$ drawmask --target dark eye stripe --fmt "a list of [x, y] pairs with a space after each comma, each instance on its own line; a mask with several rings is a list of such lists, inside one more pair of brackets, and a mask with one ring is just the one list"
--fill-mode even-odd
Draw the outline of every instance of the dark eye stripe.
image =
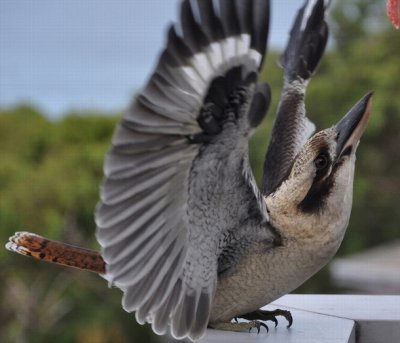
[[334, 184], [332, 176], [328, 178], [319, 182], [314, 182], [310, 189], [305, 197], [299, 205], [299, 208], [302, 212], [311, 213], [319, 212], [325, 206], [325, 201], [331, 192], [332, 188]]
[[[334, 175], [334, 171], [330, 168], [332, 161], [330, 157], [328, 147], [324, 146], [325, 147], [321, 147], [317, 156], [314, 161], [314, 163], [317, 167], [317, 171], [312, 185], [310, 189], [305, 197], [299, 205], [300, 210], [310, 213], [315, 212], [319, 212], [323, 208], [325, 200], [329, 195], [333, 186]], [[318, 169], [317, 163], [319, 158], [326, 159], [326, 165]]]
[[323, 208], [326, 200], [330, 194], [334, 185], [335, 175], [337, 171], [341, 166], [343, 161], [338, 161], [340, 162], [335, 163], [331, 170], [329, 175], [326, 178], [326, 174], [329, 172], [330, 168], [323, 169], [319, 175], [318, 172], [310, 189], [305, 197], [299, 205], [299, 209], [303, 212], [308, 213], [316, 213], [320, 212]]

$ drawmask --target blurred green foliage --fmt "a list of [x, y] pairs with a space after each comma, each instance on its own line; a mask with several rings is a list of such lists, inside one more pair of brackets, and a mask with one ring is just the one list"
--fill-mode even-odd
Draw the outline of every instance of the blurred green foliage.
[[[349, 254], [399, 237], [400, 212], [398, 208], [400, 193], [400, 65], [400, 34], [385, 24], [385, 18], [376, 4], [384, 7], [381, 1], [373, 0], [348, 2], [338, 1], [333, 13], [333, 33], [336, 38], [336, 45], [328, 51], [307, 93], [307, 111], [319, 129], [331, 126], [341, 118], [361, 96], [371, 89], [375, 90], [373, 112], [370, 123], [358, 150], [353, 211], [350, 225], [339, 254]], [[94, 237], [93, 211], [97, 201], [104, 156], [109, 146], [113, 128], [121, 116], [95, 113], [70, 113], [58, 121], [52, 121], [28, 104], [0, 111], [0, 242], [5, 243], [15, 230], [26, 230], [69, 243], [99, 249]], [[97, 276], [44, 263], [11, 254], [4, 249], [0, 249], [0, 277], [2, 284], [0, 291], [0, 342], [154, 342], [158, 339], [147, 328], [136, 324], [134, 317], [120, 308], [121, 294], [119, 290], [108, 288], [106, 282]], [[282, 82], [282, 71], [275, 66], [279, 53], [271, 52], [268, 56], [262, 77], [270, 83], [273, 93], [273, 101], [268, 116], [251, 140], [251, 160], [256, 177], [260, 181], [265, 153]], [[326, 267], [297, 291], [303, 292], [332, 292]]]

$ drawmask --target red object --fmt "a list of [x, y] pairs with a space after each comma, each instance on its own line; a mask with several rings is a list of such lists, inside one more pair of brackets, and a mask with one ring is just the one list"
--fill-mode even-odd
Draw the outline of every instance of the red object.
[[387, 14], [394, 27], [398, 29], [400, 28], [400, 8], [398, 0], [387, 0]]

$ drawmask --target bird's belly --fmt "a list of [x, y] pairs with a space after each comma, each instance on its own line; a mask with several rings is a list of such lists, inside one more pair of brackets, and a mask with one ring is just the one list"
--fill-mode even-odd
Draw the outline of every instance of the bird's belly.
[[340, 243], [340, 241], [329, 249], [325, 247], [323, 255], [319, 254], [316, 248], [306, 249], [298, 244], [293, 243], [280, 247], [274, 248], [264, 252], [260, 252], [260, 249], [254, 249], [258, 252], [244, 254], [234, 271], [223, 275], [219, 278], [210, 318], [210, 323], [223, 322], [229, 321], [233, 318], [256, 310], [261, 307], [290, 292], [299, 286], [324, 266], [334, 255]]

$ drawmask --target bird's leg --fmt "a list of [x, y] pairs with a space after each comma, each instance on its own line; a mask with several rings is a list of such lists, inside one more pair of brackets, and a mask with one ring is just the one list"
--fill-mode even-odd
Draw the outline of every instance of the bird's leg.
[[231, 331], [239, 332], [248, 330], [250, 332], [253, 328], [257, 329], [257, 333], [259, 333], [261, 328], [262, 327], [266, 328], [267, 332], [269, 331], [269, 330], [267, 325], [259, 321], [255, 320], [252, 320], [248, 322], [232, 322], [216, 323], [212, 323], [208, 325], [208, 327], [214, 329], [218, 330]]
[[249, 320], [254, 321], [260, 320], [265, 321], [269, 320], [274, 322], [275, 326], [275, 328], [278, 324], [278, 322], [276, 318], [277, 316], [281, 316], [285, 317], [288, 322], [287, 328], [291, 327], [293, 320], [291, 313], [289, 311], [278, 309], [272, 311], [268, 311], [259, 309], [259, 310], [242, 315], [238, 316], [238, 318], [241, 318]]

